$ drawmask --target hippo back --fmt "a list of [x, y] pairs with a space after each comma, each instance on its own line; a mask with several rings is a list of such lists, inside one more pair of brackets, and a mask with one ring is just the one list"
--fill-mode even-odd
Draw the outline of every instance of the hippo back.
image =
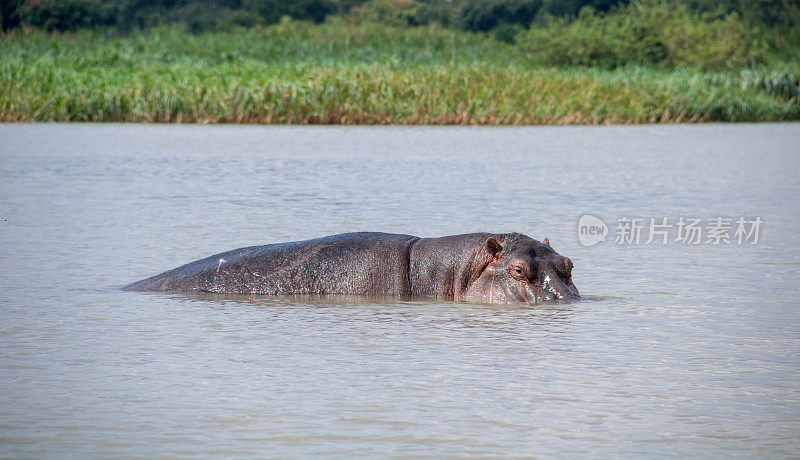
[[309, 294], [341, 294], [358, 293], [366, 295], [401, 296], [409, 294], [409, 249], [418, 238], [408, 235], [367, 232], [337, 235], [304, 241], [242, 248], [214, 255], [128, 285], [123, 289], [141, 291], [196, 291], [226, 293], [282, 295]]

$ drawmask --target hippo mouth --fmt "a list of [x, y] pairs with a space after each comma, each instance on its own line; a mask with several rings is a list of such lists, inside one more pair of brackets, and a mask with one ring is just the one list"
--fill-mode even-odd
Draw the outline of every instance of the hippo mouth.
[[[581, 299], [577, 289], [572, 283], [559, 280], [554, 282], [549, 276], [546, 276], [539, 282], [519, 284], [510, 286], [501, 294], [492, 296], [488, 299], [489, 303], [495, 303], [499, 302], [504, 303], [538, 304], [552, 302], [560, 303], [573, 301]], [[498, 293], [501, 289], [495, 289], [494, 292]]]
[[577, 289], [571, 281], [566, 282], [559, 280], [555, 283], [547, 274], [541, 282], [541, 284], [534, 295], [535, 301], [553, 301], [578, 300], [581, 298]]

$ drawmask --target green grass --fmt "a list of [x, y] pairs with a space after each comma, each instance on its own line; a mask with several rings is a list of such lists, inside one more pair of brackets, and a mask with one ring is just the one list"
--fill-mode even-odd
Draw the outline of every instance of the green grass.
[[532, 62], [518, 47], [488, 39], [482, 35], [432, 28], [396, 28], [366, 24], [355, 25], [333, 22], [316, 26], [295, 22], [229, 33], [187, 34], [174, 27], [124, 36], [102, 31], [84, 31], [64, 35], [30, 31], [0, 35], [0, 121], [98, 121], [299, 124], [579, 124], [727, 121], [800, 120], [799, 71], [797, 65], [764, 65], [753, 69], [720, 71], [634, 67], [612, 69], [543, 67]]

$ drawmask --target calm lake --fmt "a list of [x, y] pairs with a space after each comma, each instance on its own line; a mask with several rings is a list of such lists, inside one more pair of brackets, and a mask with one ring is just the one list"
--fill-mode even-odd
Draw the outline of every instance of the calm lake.
[[[309, 456], [438, 457], [796, 457], [800, 449], [800, 205], [800, 124], [518, 128], [181, 126], [0, 124], [0, 457], [129, 457], [136, 456], [305, 457]], [[520, 232], [541, 240], [548, 236], [554, 249], [575, 261], [574, 280], [584, 299], [570, 304], [493, 306], [411, 299], [332, 298], [304, 299], [123, 292], [118, 287], [202, 257], [237, 247], [305, 239], [351, 231], [383, 231], [435, 237], [477, 231]], [[586, 247], [579, 238], [579, 218], [589, 214], [608, 227], [606, 240]], [[700, 235], [692, 242], [681, 225], [694, 219]], [[640, 240], [631, 231], [631, 221], [641, 224]]]

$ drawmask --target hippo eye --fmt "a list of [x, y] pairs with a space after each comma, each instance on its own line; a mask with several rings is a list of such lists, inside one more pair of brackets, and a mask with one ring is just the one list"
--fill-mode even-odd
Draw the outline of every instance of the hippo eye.
[[515, 278], [520, 280], [525, 278], [525, 272], [523, 268], [519, 266], [512, 266], [511, 269], [511, 275]]

